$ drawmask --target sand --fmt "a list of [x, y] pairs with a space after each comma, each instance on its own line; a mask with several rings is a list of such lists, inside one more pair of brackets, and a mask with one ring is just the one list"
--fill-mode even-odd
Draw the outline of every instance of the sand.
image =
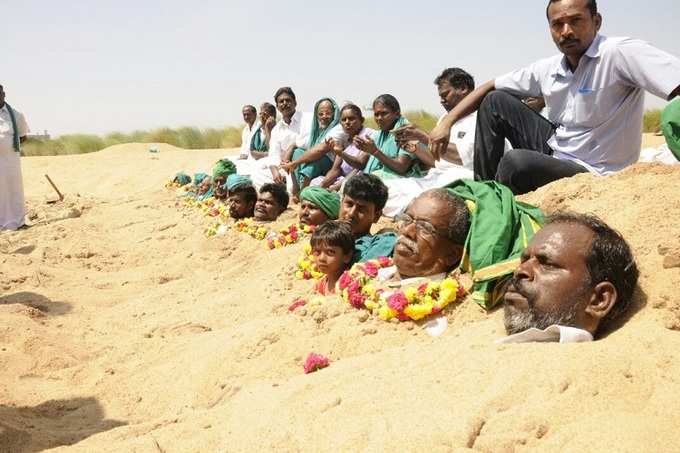
[[[432, 338], [419, 325], [371, 320], [337, 302], [289, 313], [287, 307], [296, 297], [310, 294], [311, 283], [292, 279], [292, 265], [301, 252], [301, 244], [270, 252], [258, 241], [233, 233], [209, 239], [202, 234], [209, 221], [195, 213], [177, 208], [174, 196], [162, 184], [180, 168], [191, 172], [208, 168], [225, 150], [187, 151], [161, 145], [159, 154], [147, 153], [147, 145], [123, 145], [89, 155], [24, 158], [22, 163], [33, 228], [0, 234], [0, 451], [151, 452], [274, 451], [678, 451], [680, 392], [680, 280], [680, 168], [639, 164], [607, 180], [584, 175], [554, 183], [522, 198], [551, 212], [560, 208], [596, 213], [624, 233], [634, 250], [642, 273], [634, 311], [624, 324], [592, 344], [549, 344], [495, 345], [494, 340], [503, 336], [502, 311], [486, 313], [468, 300], [447, 310], [449, 327], [441, 337]], [[309, 375], [303, 374], [303, 359], [311, 351], [329, 356], [331, 367]], [[48, 173], [67, 196], [62, 203], [45, 204], [55, 197], [42, 174]], [[296, 216], [290, 209], [280, 224], [290, 223]]]

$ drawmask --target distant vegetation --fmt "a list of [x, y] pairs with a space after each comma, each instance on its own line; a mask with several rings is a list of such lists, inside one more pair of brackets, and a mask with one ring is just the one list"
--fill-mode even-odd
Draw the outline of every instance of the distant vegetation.
[[[186, 149], [202, 149], [231, 148], [240, 146], [242, 127], [209, 128], [203, 129], [192, 127], [182, 127], [177, 129], [161, 128], [149, 131], [140, 130], [129, 133], [116, 132], [103, 136], [84, 134], [63, 135], [56, 139], [43, 141], [37, 140], [30, 140], [22, 145], [22, 154], [28, 156], [44, 156], [88, 153], [97, 151], [113, 145], [128, 143], [165, 143]], [[429, 131], [433, 129], [437, 121], [437, 116], [421, 110], [404, 112], [404, 116], [412, 123], [425, 130]], [[657, 132], [660, 128], [660, 117], [661, 111], [657, 109], [646, 111], [643, 120], [643, 132]], [[377, 125], [372, 117], [366, 119], [366, 126], [376, 129]]]
[[42, 156], [89, 153], [100, 150], [113, 145], [129, 143], [165, 143], [187, 149], [210, 149], [239, 147], [241, 140], [241, 128], [233, 127], [200, 129], [193, 127], [182, 127], [177, 129], [163, 128], [147, 131], [135, 131], [128, 133], [114, 132], [102, 137], [89, 134], [79, 134], [63, 135], [56, 139], [43, 141], [39, 140], [30, 140], [22, 145], [22, 154], [28, 156]]
[[652, 133], [660, 131], [660, 124], [661, 110], [657, 109], [653, 109], [645, 112], [643, 119], [643, 132], [648, 133]]

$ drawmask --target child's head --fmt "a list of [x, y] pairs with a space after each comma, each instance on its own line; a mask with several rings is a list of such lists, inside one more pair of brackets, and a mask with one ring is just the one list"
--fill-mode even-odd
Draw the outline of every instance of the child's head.
[[316, 266], [319, 271], [336, 279], [349, 267], [355, 252], [354, 241], [350, 224], [348, 222], [331, 220], [324, 223], [316, 228], [311, 238], [310, 242]]

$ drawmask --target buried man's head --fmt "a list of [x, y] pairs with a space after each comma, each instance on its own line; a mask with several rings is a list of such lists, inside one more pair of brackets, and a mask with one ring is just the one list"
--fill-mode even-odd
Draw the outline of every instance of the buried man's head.
[[580, 328], [589, 332], [594, 336], [602, 324], [615, 319], [628, 310], [638, 277], [638, 270], [629, 246], [621, 235], [596, 217], [582, 214], [561, 213], [553, 216], [543, 228], [536, 233], [524, 253], [505, 294], [505, 327], [508, 334], [517, 333], [533, 327], [541, 329], [556, 325]]
[[394, 254], [394, 262], [401, 277], [415, 277], [428, 276], [449, 271], [460, 261], [470, 225], [469, 211], [463, 199], [445, 189], [434, 189], [422, 193], [410, 203], [405, 212], [396, 218], [399, 227], [399, 231]]
[[300, 192], [300, 202], [299, 221], [304, 225], [320, 225], [329, 220], [333, 220], [338, 219], [340, 203], [340, 198], [339, 193], [318, 187], [307, 187]]
[[261, 221], [271, 221], [276, 220], [281, 213], [286, 210], [289, 202], [289, 196], [286, 190], [286, 187], [282, 185], [270, 183], [262, 186], [259, 192], [257, 201], [255, 205], [254, 216], [255, 219]]
[[340, 213], [339, 218], [350, 222], [353, 236], [357, 239], [370, 233], [371, 226], [380, 219], [382, 215], [382, 211], [388, 199], [388, 189], [379, 177], [362, 173], [354, 176], [345, 183], [340, 209]]
[[[257, 201], [257, 194], [256, 190], [249, 181], [243, 181], [237, 184], [232, 182], [235, 178], [230, 177], [227, 181], [229, 214], [232, 219], [241, 219], [251, 217], [254, 215], [254, 208]], [[233, 176], [237, 178], [236, 175], [231, 175]]]

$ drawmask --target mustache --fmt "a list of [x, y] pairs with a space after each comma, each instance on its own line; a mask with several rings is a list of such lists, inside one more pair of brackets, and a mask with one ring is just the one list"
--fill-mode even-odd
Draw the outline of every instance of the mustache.
[[560, 40], [559, 44], [562, 45], [564, 45], [572, 43], [578, 43], [579, 41], [578, 39], [574, 38], [566, 38], [562, 40]]
[[512, 288], [513, 291], [519, 294], [526, 299], [530, 306], [534, 306], [535, 295], [533, 292], [528, 290], [524, 285], [523, 280], [518, 279], [518, 278], [513, 276], [510, 280], [508, 288]]
[[397, 244], [401, 244], [405, 246], [407, 248], [414, 254], [418, 254], [419, 252], [419, 247], [417, 243], [409, 238], [404, 236], [400, 236], [397, 241]]

